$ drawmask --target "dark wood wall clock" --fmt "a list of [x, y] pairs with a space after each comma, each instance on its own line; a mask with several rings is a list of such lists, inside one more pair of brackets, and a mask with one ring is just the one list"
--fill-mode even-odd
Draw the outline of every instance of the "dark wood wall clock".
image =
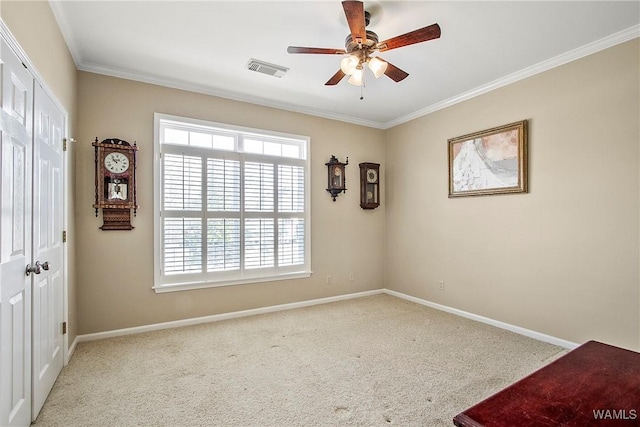
[[131, 223], [131, 209], [136, 216], [138, 206], [136, 198], [136, 155], [138, 148], [136, 144], [131, 145], [126, 141], [115, 138], [106, 139], [101, 142], [96, 138], [92, 145], [95, 147], [95, 201], [94, 206], [96, 218], [100, 208], [103, 213], [103, 224], [99, 229], [106, 230], [130, 230], [134, 228]]
[[327, 190], [335, 203], [336, 199], [340, 192], [346, 192], [346, 185], [345, 168], [348, 163], [348, 156], [345, 163], [340, 162], [333, 154], [329, 160], [330, 161], [324, 164], [328, 167], [328, 185]]
[[374, 209], [380, 205], [380, 197], [379, 172], [380, 164], [367, 162], [359, 164], [360, 170], [360, 205], [362, 209]]

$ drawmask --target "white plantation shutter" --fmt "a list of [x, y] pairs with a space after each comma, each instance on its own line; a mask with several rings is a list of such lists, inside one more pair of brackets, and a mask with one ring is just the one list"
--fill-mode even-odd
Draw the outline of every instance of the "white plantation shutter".
[[156, 253], [157, 274], [154, 288], [159, 291], [215, 286], [298, 277], [306, 277], [310, 275], [308, 138], [287, 136], [272, 133], [261, 135], [257, 131], [156, 114], [156, 149], [162, 162], [156, 171], [158, 182], [156, 198], [160, 203], [156, 204], [160, 220], [156, 222], [156, 235], [159, 243]]
[[[296, 217], [280, 218], [278, 221], [278, 257], [279, 265], [300, 265], [304, 263], [305, 259], [305, 224], [303, 215], [299, 215]], [[278, 165], [278, 211], [282, 213], [288, 212], [302, 214], [305, 209], [305, 178], [304, 168], [300, 166], [284, 165]]]
[[207, 271], [213, 271], [236, 270], [240, 268], [240, 223], [239, 219], [231, 218], [208, 218], [207, 223]]
[[249, 269], [263, 267], [270, 267], [274, 266], [274, 255], [275, 251], [274, 244], [274, 220], [267, 218], [254, 218], [245, 220], [245, 267]]
[[299, 166], [282, 165], [278, 165], [278, 208], [279, 212], [304, 212], [305, 204], [304, 168]]
[[305, 234], [304, 219], [300, 218], [282, 218], [278, 220], [278, 253], [279, 265], [283, 266], [288, 265], [299, 265], [304, 263], [305, 245]]
[[198, 273], [202, 271], [202, 245], [201, 220], [196, 218], [165, 218], [164, 223], [164, 245], [165, 249], [164, 264], [165, 274], [169, 275], [179, 273]]
[[[216, 158], [207, 158], [207, 208], [209, 212], [213, 212], [214, 217], [208, 216], [207, 221], [207, 271], [213, 272], [220, 271], [239, 270], [241, 261], [240, 254], [241, 231], [240, 226], [240, 161], [236, 160]], [[216, 215], [224, 212], [236, 213], [233, 217]]]
[[164, 158], [164, 208], [170, 210], [200, 210], [202, 205], [202, 163], [200, 158], [191, 156], [167, 154]]
[[207, 206], [209, 211], [228, 211], [239, 212], [240, 208], [240, 162], [236, 160], [208, 158], [207, 161]]
[[273, 212], [274, 208], [274, 164], [264, 163], [245, 162], [245, 168], [244, 181], [245, 211], [252, 212]]
[[[202, 272], [202, 245], [201, 218], [194, 218], [177, 217], [173, 218], [165, 218], [163, 230], [164, 242], [164, 270], [167, 275]], [[164, 189], [163, 196], [164, 210], [189, 211], [200, 211], [202, 204], [201, 186], [202, 174], [201, 158], [179, 154], [167, 154], [163, 160], [163, 166], [165, 173], [163, 184]]]

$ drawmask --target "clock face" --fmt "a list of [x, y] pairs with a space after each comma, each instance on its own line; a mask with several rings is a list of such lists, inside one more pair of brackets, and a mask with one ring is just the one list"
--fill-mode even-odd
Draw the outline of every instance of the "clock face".
[[377, 171], [374, 169], [368, 169], [366, 173], [367, 178], [367, 182], [372, 183], [376, 183], [378, 176]]
[[115, 173], [122, 173], [126, 172], [129, 168], [129, 161], [128, 157], [123, 154], [119, 152], [112, 152], [105, 156], [104, 161], [105, 168], [110, 172]]

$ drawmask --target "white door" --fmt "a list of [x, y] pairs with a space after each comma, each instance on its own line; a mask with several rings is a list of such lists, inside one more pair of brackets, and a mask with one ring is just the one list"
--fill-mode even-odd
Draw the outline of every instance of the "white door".
[[26, 276], [25, 267], [32, 262], [31, 246], [32, 210], [31, 201], [32, 157], [32, 116], [33, 78], [2, 39], [0, 49], [1, 82], [0, 141], [0, 178], [1, 182], [0, 213], [0, 426], [30, 425], [31, 418], [31, 280], [34, 275]]
[[32, 335], [33, 390], [32, 417], [35, 420], [63, 366], [63, 244], [62, 240], [63, 224], [63, 152], [64, 116], [40, 86], [36, 82], [34, 99], [33, 196], [33, 261], [42, 264], [40, 273], [33, 276]]

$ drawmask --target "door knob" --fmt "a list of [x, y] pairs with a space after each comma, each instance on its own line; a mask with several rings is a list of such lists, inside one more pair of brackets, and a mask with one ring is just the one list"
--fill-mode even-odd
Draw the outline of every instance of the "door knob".
[[40, 264], [37, 262], [33, 267], [28, 264], [27, 263], [25, 274], [26, 272], [26, 276], [28, 276], [32, 273], [36, 274], [40, 274], [41, 272]]
[[28, 276], [32, 273], [37, 274], [41, 274], [42, 270], [46, 270], [45, 271], [49, 270], [50, 266], [49, 262], [47, 261], [43, 263], [40, 263], [40, 261], [36, 261], [35, 265], [33, 267], [28, 264], [26, 267], [26, 276]]

